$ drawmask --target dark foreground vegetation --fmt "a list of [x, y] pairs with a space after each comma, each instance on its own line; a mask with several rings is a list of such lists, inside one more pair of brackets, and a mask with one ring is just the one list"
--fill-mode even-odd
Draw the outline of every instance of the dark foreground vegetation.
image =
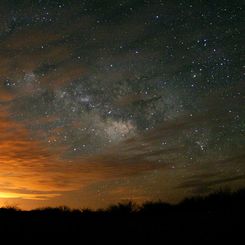
[[198, 197], [187, 199], [176, 205], [172, 205], [160, 202], [148, 203], [138, 207], [131, 203], [123, 204], [112, 206], [105, 210], [92, 211], [88, 210], [71, 210], [65, 207], [55, 208], [47, 208], [29, 211], [22, 211], [15, 208], [0, 208], [0, 225], [1, 241], [8, 240], [4, 244], [9, 244], [13, 240], [18, 241], [17, 245], [24, 241], [29, 241], [33, 244], [116, 244], [170, 244], [169, 241], [178, 241], [178, 244], [185, 242], [190, 242], [185, 244], [207, 244], [208, 241], [214, 241], [221, 245], [224, 240], [230, 244], [244, 244], [245, 230], [245, 189], [235, 192], [220, 192], [212, 194], [206, 197]]

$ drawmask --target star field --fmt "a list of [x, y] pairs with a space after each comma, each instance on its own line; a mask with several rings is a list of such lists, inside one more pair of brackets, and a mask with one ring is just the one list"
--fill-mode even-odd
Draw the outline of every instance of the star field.
[[161, 199], [165, 201], [175, 202], [189, 195], [206, 193], [219, 188], [235, 188], [244, 187], [245, 170], [244, 159], [244, 69], [243, 25], [244, 5], [239, 1], [136, 1], [40, 1], [1, 1], [0, 6], [0, 156], [0, 203], [16, 201], [25, 208], [43, 205], [60, 205], [100, 207], [122, 200], [132, 199], [137, 202]]

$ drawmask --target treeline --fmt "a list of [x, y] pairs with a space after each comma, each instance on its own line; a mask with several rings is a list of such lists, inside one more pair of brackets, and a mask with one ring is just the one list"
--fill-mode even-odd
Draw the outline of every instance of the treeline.
[[21, 241], [30, 241], [34, 244], [41, 241], [44, 243], [52, 240], [56, 244], [64, 241], [68, 244], [101, 244], [164, 244], [168, 241], [172, 241], [193, 242], [197, 244], [204, 242], [217, 240], [217, 242], [226, 241], [234, 242], [239, 238], [244, 239], [243, 234], [245, 226], [245, 189], [234, 192], [228, 192], [220, 191], [204, 197], [195, 197], [186, 199], [176, 205], [160, 202], [147, 202], [140, 206], [136, 205], [131, 202], [114, 205], [104, 209], [94, 211], [87, 209], [80, 210], [63, 207], [52, 208], [50, 207], [28, 211], [23, 211], [13, 207], [6, 207], [0, 208], [0, 231], [2, 239], [6, 238]]

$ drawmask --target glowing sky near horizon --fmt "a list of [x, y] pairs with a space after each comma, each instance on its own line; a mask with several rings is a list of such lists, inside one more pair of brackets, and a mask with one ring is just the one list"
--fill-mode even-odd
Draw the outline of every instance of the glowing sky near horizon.
[[67, 205], [73, 207], [100, 208], [119, 201], [132, 200], [139, 203], [149, 200], [178, 201], [185, 197], [207, 193], [219, 188], [229, 188], [233, 189], [245, 187], [244, 96], [244, 62], [243, 27], [244, 5], [239, 1], [145, 1], [134, 0], [82, 1], [4, 1], [0, 1], [0, 205], [16, 205], [26, 209], [47, 206]]

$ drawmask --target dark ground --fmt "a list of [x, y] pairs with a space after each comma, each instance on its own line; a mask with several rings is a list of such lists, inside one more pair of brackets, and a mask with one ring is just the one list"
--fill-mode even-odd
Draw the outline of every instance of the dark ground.
[[0, 234], [1, 244], [12, 244], [13, 240], [17, 244], [40, 244], [116, 244], [172, 244], [171, 242], [190, 244], [209, 244], [209, 242], [232, 244], [245, 244], [244, 238], [245, 230], [244, 222], [245, 214], [245, 189], [235, 192], [220, 192], [212, 194], [206, 197], [198, 197], [187, 199], [176, 205], [172, 205], [160, 202], [154, 203], [146, 203], [140, 207], [136, 207], [133, 203], [121, 204], [112, 206], [105, 210], [92, 211], [88, 210], [71, 210], [65, 207], [57, 208], [50, 208], [28, 211], [23, 211], [13, 208], [0, 208]]

